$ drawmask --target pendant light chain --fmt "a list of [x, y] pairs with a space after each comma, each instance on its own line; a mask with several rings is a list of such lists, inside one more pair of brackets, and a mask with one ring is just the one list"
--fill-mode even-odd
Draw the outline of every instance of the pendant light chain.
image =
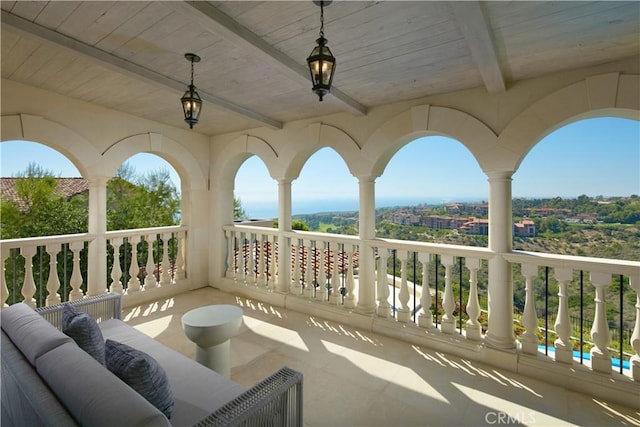
[[321, 23], [320, 32], [319, 34], [321, 38], [324, 38], [324, 20], [323, 7], [324, 1], [321, 1], [320, 5], [321, 9], [321, 13], [320, 20]]

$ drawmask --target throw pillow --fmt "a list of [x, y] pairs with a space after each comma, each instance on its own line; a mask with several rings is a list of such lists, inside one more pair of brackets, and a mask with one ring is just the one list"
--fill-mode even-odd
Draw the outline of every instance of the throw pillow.
[[105, 366], [105, 342], [101, 331], [96, 321], [89, 315], [83, 312], [71, 304], [64, 304], [63, 311], [62, 328], [62, 332], [71, 337], [77, 344], [81, 348], [89, 354], [101, 364]]
[[154, 358], [146, 353], [114, 340], [106, 339], [106, 367], [123, 381], [135, 390], [169, 418], [170, 418], [174, 404], [174, 399], [165, 370]]

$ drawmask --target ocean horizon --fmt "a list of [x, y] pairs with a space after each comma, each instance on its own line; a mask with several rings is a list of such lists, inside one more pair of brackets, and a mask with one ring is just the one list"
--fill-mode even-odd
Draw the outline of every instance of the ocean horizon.
[[[292, 216], [330, 212], [346, 212], [359, 210], [359, 203], [358, 199], [317, 199], [315, 200], [306, 200], [292, 201]], [[375, 202], [376, 209], [386, 207], [396, 207], [415, 206], [424, 204], [431, 205], [440, 205], [445, 203], [464, 202], [470, 203], [481, 202], [487, 199], [477, 198], [459, 198], [453, 199], [431, 198], [407, 198], [398, 197], [394, 198], [377, 198]], [[278, 205], [277, 201], [261, 201], [241, 200], [241, 205], [249, 219], [274, 219], [278, 217]]]

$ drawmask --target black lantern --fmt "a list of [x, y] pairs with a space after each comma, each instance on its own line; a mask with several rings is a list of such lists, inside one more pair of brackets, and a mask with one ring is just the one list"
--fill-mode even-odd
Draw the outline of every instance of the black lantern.
[[181, 100], [184, 116], [184, 120], [188, 123], [190, 128], [192, 129], [194, 124], [198, 123], [199, 118], [201, 111], [202, 101], [193, 83], [194, 68], [193, 64], [200, 61], [200, 57], [198, 55], [191, 53], [187, 53], [184, 55], [187, 60], [191, 62], [191, 82], [187, 90], [182, 97]]
[[320, 6], [321, 10], [321, 16], [320, 37], [316, 40], [317, 44], [312, 51], [310, 55], [307, 59], [313, 85], [312, 90], [319, 96], [319, 100], [323, 101], [323, 96], [330, 92], [332, 82], [335, 69], [335, 62], [337, 61], [326, 44], [328, 40], [324, 38], [324, 20], [323, 11], [324, 5], [329, 5], [332, 1], [314, 1], [315, 4]]

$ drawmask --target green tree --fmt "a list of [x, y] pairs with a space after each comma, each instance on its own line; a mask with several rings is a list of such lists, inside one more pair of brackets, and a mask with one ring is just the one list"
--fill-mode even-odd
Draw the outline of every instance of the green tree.
[[247, 215], [245, 211], [242, 206], [240, 198], [235, 198], [234, 196], [234, 220], [238, 220], [247, 219]]
[[82, 195], [76, 196], [68, 202], [58, 190], [57, 181], [53, 173], [31, 162], [25, 172], [18, 174], [16, 182], [16, 192], [20, 201], [6, 200], [0, 201], [0, 208], [1, 222], [0, 237], [4, 239], [33, 237], [49, 235], [70, 234], [87, 232], [88, 222], [88, 195]]

